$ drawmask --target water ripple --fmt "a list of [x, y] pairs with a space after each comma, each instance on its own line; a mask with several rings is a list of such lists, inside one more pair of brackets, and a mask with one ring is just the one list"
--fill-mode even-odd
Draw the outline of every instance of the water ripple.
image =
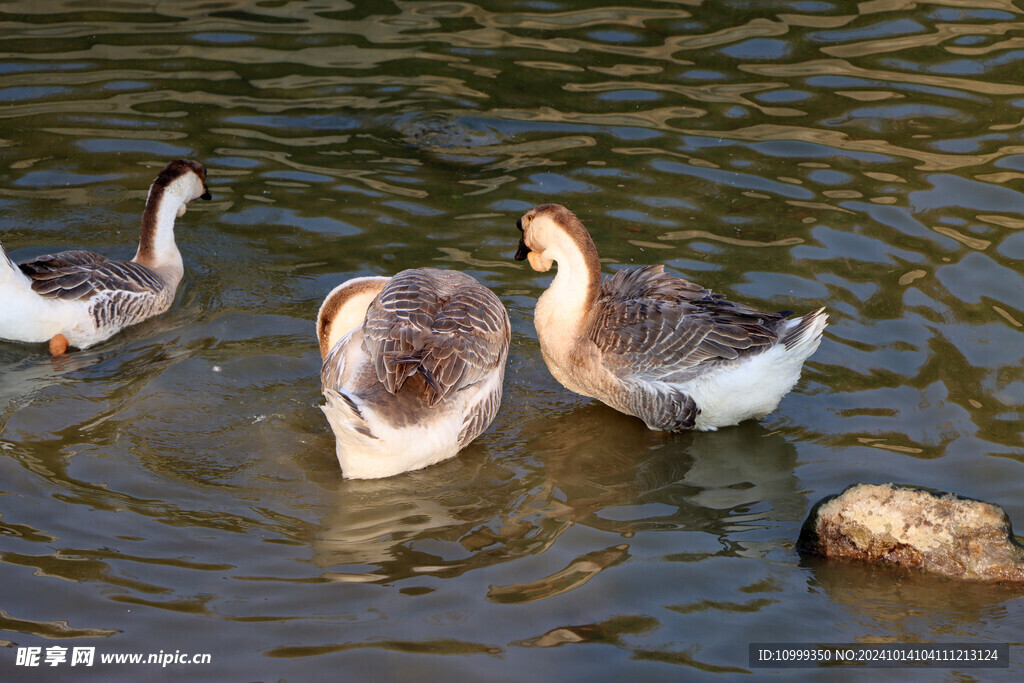
[[[392, 675], [461, 677], [494, 654], [525, 675], [603, 678], [641, 666], [654, 677], [744, 670], [734, 642], [760, 640], [784, 622], [793, 640], [909, 640], [930, 635], [1005, 643], [1021, 615], [1012, 595], [800, 563], [791, 543], [809, 503], [854, 481], [906, 481], [997, 501], [1020, 520], [1019, 486], [1024, 456], [1023, 304], [1024, 110], [1022, 10], [1009, 0], [913, 2], [653, 2], [576, 8], [567, 3], [409, 2], [348, 4], [232, 1], [109, 5], [68, 0], [1, 10], [0, 61], [0, 239], [16, 259], [78, 246], [130, 258], [147, 187], [168, 157], [195, 157], [207, 164], [214, 201], [190, 209], [176, 228], [188, 275], [172, 311], [85, 352], [52, 361], [33, 346], [0, 344], [0, 578], [14, 586], [0, 619], [19, 646], [95, 637], [129, 651], [218, 649], [205, 678], [261, 677], [271, 656], [278, 676], [301, 678], [314, 669], [372, 677], [366, 648], [388, 650]], [[521, 212], [549, 200], [569, 205], [590, 227], [607, 270], [658, 262], [744, 303], [775, 310], [829, 309], [831, 325], [796, 389], [765, 419], [716, 433], [666, 437], [558, 386], [544, 368], [530, 315], [547, 278], [511, 261]], [[502, 410], [492, 428], [456, 460], [380, 483], [340, 481], [330, 432], [320, 414], [313, 318], [325, 293], [346, 278], [425, 265], [462, 268], [495, 289], [510, 310], [514, 331]], [[724, 613], [738, 639], [711, 638]], [[560, 660], [536, 658], [537, 648], [557, 648]]]

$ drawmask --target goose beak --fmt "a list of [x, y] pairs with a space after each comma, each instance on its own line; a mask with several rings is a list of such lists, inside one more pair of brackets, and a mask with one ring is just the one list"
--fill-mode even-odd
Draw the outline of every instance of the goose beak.
[[518, 261], [522, 261], [526, 259], [531, 250], [525, 243], [525, 242], [521, 237], [518, 248], [513, 258]]

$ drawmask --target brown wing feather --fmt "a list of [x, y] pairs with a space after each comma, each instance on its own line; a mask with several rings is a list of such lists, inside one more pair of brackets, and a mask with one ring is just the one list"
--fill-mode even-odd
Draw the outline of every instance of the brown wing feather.
[[785, 315], [760, 312], [752, 308], [726, 301], [723, 297], [686, 280], [664, 273], [661, 265], [641, 269], [620, 271], [602, 282], [600, 293], [588, 325], [587, 337], [602, 351], [605, 365], [615, 374], [637, 376], [651, 380], [682, 381], [695, 373], [696, 368], [704, 363], [734, 360], [742, 356], [760, 352], [776, 342], [778, 329]]
[[159, 290], [162, 286], [155, 274], [144, 266], [133, 262], [117, 261], [89, 251], [75, 250], [34, 258], [19, 264], [19, 268], [31, 281], [33, 290], [42, 297], [70, 300], [90, 299], [98, 294], [118, 292], [141, 293]]
[[494, 294], [471, 277], [458, 272], [424, 268], [404, 271], [394, 276], [369, 307], [363, 329], [365, 350], [373, 361], [379, 381], [393, 394], [401, 389], [407, 379], [418, 373], [425, 379], [424, 390], [429, 405], [433, 405], [459, 389], [475, 384], [501, 363], [508, 348], [510, 328], [505, 308]]
[[[498, 382], [494, 389], [488, 394], [484, 400], [476, 409], [468, 411], [465, 416], [458, 440], [460, 449], [476, 439], [491, 423], [495, 417], [501, 402], [502, 392], [501, 382]], [[503, 379], [503, 367], [501, 371]]]

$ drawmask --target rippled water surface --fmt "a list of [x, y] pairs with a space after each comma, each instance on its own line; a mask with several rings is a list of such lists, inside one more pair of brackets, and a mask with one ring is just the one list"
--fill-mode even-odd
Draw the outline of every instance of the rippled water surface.
[[[16, 647], [93, 646], [99, 653], [211, 653], [208, 665], [45, 667], [46, 676], [77, 680], [189, 675], [211, 680], [309, 680], [314, 677], [485, 680], [717, 679], [748, 671], [747, 643], [762, 641], [1023, 641], [1024, 609], [1019, 592], [800, 560], [793, 546], [811, 504], [856, 482], [906, 482], [990, 500], [1024, 525], [1024, 302], [1024, 12], [1008, 0], [731, 1], [520, 2], [67, 2], [0, 2], [0, 239], [16, 260], [73, 246], [131, 258], [146, 191], [159, 168], [175, 157], [205, 162], [215, 201], [194, 205], [176, 226], [188, 274], [172, 311], [88, 350], [51, 360], [41, 346], [0, 343], [0, 492], [0, 670], [17, 676]], [[550, 278], [512, 260], [521, 212], [550, 200], [570, 206], [591, 229], [608, 273], [623, 265], [658, 263], [746, 304], [802, 312], [827, 305], [832, 323], [798, 386], [772, 415], [715, 433], [665, 435], [561, 388], [544, 368], [532, 323], [533, 304]], [[322, 413], [313, 319], [326, 292], [348, 277], [427, 265], [464, 269], [494, 289], [509, 309], [514, 331], [502, 408], [492, 427], [456, 460], [382, 481], [342, 481]], [[1016, 680], [1023, 667], [1007, 670], [962, 674], [988, 680]], [[949, 669], [927, 679], [968, 680]]]

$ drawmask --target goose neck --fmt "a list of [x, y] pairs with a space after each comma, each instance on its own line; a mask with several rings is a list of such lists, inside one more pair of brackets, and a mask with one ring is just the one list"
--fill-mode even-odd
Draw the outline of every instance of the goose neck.
[[538, 322], [546, 328], [559, 336], [568, 338], [576, 335], [584, 319], [597, 297], [600, 284], [600, 263], [593, 242], [582, 246], [574, 242], [547, 252], [557, 264], [556, 275], [549, 288], [539, 299], [536, 311]]
[[155, 186], [151, 188], [143, 216], [139, 247], [133, 260], [158, 272], [165, 279], [172, 279], [176, 284], [183, 276], [183, 264], [181, 255], [175, 243], [174, 230], [175, 219], [183, 213], [188, 201], [180, 184], [172, 184], [163, 188]]

